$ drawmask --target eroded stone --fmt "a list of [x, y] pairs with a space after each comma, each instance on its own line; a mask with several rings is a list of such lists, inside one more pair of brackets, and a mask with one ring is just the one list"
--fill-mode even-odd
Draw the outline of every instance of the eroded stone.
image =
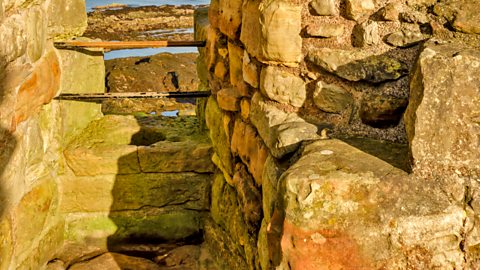
[[316, 84], [315, 91], [313, 97], [315, 105], [320, 109], [326, 112], [335, 113], [340, 113], [343, 111], [353, 103], [353, 99], [350, 93], [341, 87], [337, 86], [333, 84], [327, 84], [324, 82], [320, 81]]
[[272, 66], [268, 66], [262, 70], [260, 77], [260, 89], [267, 97], [280, 103], [292, 105], [296, 107], [301, 107], [305, 101], [306, 95], [306, 90], [304, 80], [288, 72], [283, 71], [277, 68]]
[[310, 4], [310, 5], [313, 9], [315, 11], [316, 15], [325, 16], [333, 16], [338, 14], [335, 1], [333, 0], [313, 0]]
[[343, 35], [344, 31], [344, 26], [340, 24], [333, 24], [324, 23], [320, 24], [313, 24], [307, 25], [306, 31], [308, 35], [312, 36], [313, 37], [326, 37], [324, 38], [333, 37], [337, 37]]
[[371, 95], [363, 100], [359, 111], [360, 117], [363, 123], [375, 127], [382, 128], [396, 126], [399, 122], [403, 115], [403, 113], [407, 107], [408, 101], [406, 98], [400, 98], [391, 96], [381, 95]]

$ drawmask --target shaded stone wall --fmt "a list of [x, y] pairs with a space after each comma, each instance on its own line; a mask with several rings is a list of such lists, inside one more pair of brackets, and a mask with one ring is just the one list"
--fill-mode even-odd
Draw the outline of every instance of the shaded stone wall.
[[102, 118], [92, 122], [68, 144], [64, 152], [67, 167], [64, 174], [60, 176], [61, 188], [61, 197], [60, 210], [65, 216], [66, 222], [65, 235], [66, 247], [59, 257], [67, 266], [73, 261], [66, 254], [76, 251], [77, 258], [84, 254], [101, 254], [107, 251], [119, 251], [122, 245], [144, 245], [160, 243], [197, 243], [201, 241], [205, 217], [210, 207], [209, 202], [212, 178], [213, 164], [210, 159], [212, 152], [212, 147], [206, 134], [200, 130], [196, 117], [168, 117], [107, 115]]
[[96, 105], [65, 103], [51, 100], [61, 92], [71, 92], [83, 91], [102, 92], [104, 88], [104, 71], [102, 54], [93, 52], [89, 54], [70, 51], [60, 51], [53, 48], [53, 39], [68, 39], [82, 34], [86, 26], [85, 1], [23, 1], [1, 0], [0, 5], [0, 106], [0, 269], [42, 269], [63, 242], [64, 220], [59, 211], [60, 197], [58, 175], [62, 173], [64, 165], [62, 151], [68, 140], [93, 119], [101, 115], [100, 108]]
[[[227, 269], [478, 269], [478, 212], [476, 208], [480, 159], [478, 115], [480, 83], [478, 79], [479, 26], [477, 1], [374, 1], [370, 0], [258, 1], [231, 1], [213, 0], [208, 10], [196, 10], [196, 38], [207, 41], [207, 47], [200, 50], [198, 67], [202, 83], [212, 91], [205, 110], [205, 118], [215, 152], [212, 159], [218, 169], [212, 189], [211, 219], [206, 226], [206, 242]], [[369, 155], [393, 143], [405, 146], [406, 152], [385, 148], [388, 157]], [[410, 159], [410, 167], [398, 161], [403, 158]]]

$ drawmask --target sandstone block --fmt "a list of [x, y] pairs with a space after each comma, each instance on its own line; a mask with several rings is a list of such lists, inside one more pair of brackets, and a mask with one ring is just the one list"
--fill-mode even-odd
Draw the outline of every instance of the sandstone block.
[[181, 241], [189, 237], [193, 237], [198, 236], [203, 227], [203, 215], [201, 212], [192, 210], [180, 210], [170, 207], [163, 209], [151, 207], [147, 207], [141, 210], [97, 213], [85, 214], [73, 214], [68, 216], [68, 223], [65, 232], [66, 240], [81, 243], [87, 242], [94, 246], [102, 248], [107, 248], [107, 239], [109, 244], [125, 242], [141, 239], [149, 239], [149, 241]]
[[79, 0], [68, 1], [58, 0], [54, 0], [49, 3], [48, 10], [48, 16], [49, 20], [48, 23], [49, 37], [60, 40], [69, 39], [76, 36], [81, 36], [86, 29], [87, 25], [86, 5], [85, 1]]
[[391, 96], [383, 95], [371, 95], [363, 100], [361, 106], [359, 113], [361, 119], [363, 123], [374, 127], [381, 128], [396, 126], [400, 121], [407, 106], [408, 102], [407, 98], [400, 98]]
[[243, 65], [242, 72], [244, 81], [250, 85], [255, 88], [259, 88], [259, 73], [257, 65], [254, 63], [248, 54], [246, 50], [244, 52], [243, 61]]
[[340, 113], [349, 107], [353, 103], [353, 99], [350, 93], [341, 87], [331, 84], [327, 84], [321, 81], [319, 81], [316, 85], [313, 97], [315, 105], [320, 109], [326, 112], [335, 113]]
[[336, 5], [335, 0], [313, 0], [310, 4], [310, 5], [313, 9], [315, 11], [316, 15], [325, 16], [333, 16], [338, 14], [338, 11]]
[[65, 157], [68, 165], [77, 176], [97, 175], [108, 174], [123, 174], [140, 173], [140, 165], [138, 161], [137, 150], [137, 146], [133, 145], [99, 145], [92, 147], [86, 146], [84, 147], [71, 144], [64, 152]]
[[219, 0], [219, 10], [218, 27], [220, 31], [232, 39], [236, 39], [238, 34], [239, 29], [242, 21], [242, 0]]
[[437, 45], [432, 41], [425, 45], [418, 59], [410, 84], [410, 102], [405, 115], [406, 128], [414, 164], [418, 172], [436, 175], [450, 175], [457, 171], [460, 175], [469, 176], [478, 179], [480, 172], [480, 147], [478, 126], [480, 122], [478, 114], [480, 90], [479, 84], [480, 80], [480, 51], [453, 44]]
[[346, 3], [346, 14], [348, 19], [356, 20], [356, 21], [371, 14], [374, 10], [375, 8], [375, 4], [373, 0], [347, 0]]
[[185, 173], [154, 173], [123, 175], [106, 175], [90, 177], [64, 177], [62, 180], [63, 191], [62, 211], [66, 213], [117, 211], [140, 209], [143, 207], [155, 207], [159, 208], [171, 206], [180, 206], [180, 208], [195, 210], [203, 210], [208, 209], [210, 182], [210, 175], [205, 174]]
[[39, 7], [29, 8], [26, 23], [26, 36], [28, 40], [27, 50], [27, 54], [31, 62], [35, 62], [40, 59], [45, 49], [47, 36], [47, 29], [46, 25], [47, 23], [47, 19], [43, 10]]
[[[101, 93], [105, 92], [105, 67], [103, 57], [103, 53], [99, 52], [92, 52], [88, 54], [72, 50], [58, 50], [61, 61], [61, 70], [62, 74], [60, 84], [60, 93]], [[100, 104], [89, 103], [73, 101], [62, 101], [60, 105], [62, 110], [63, 132], [64, 141], [69, 142], [72, 138], [78, 134], [93, 120], [99, 119], [102, 116]]]
[[[280, 267], [288, 265], [293, 269], [321, 269], [322, 267], [352, 269], [368, 268], [378, 266], [388, 269], [406, 269], [408, 265], [416, 265], [427, 270], [435, 265], [454, 265], [461, 268], [464, 263], [462, 252], [458, 246], [459, 239], [453, 236], [462, 230], [465, 213], [461, 207], [451, 202], [438, 183], [427, 184], [414, 178], [384, 162], [344, 143], [336, 140], [322, 140], [306, 146], [301, 158], [282, 175], [281, 181], [286, 188], [286, 209], [282, 240], [282, 261]], [[348, 258], [342, 256], [345, 252], [349, 254]], [[426, 258], [419, 254], [429, 254]], [[404, 260], [405, 256], [410, 259]], [[429, 238], [434, 235], [438, 237]]]
[[378, 44], [380, 41], [380, 37], [377, 23], [373, 21], [367, 21], [362, 23], [355, 26], [353, 30], [352, 37], [352, 41], [354, 46], [357, 47], [361, 47]]
[[456, 30], [461, 32], [475, 34], [480, 34], [480, 9], [479, 7], [480, 1], [474, 1], [470, 2], [466, 0], [459, 8], [452, 25]]
[[240, 103], [241, 95], [236, 88], [228, 88], [220, 90], [217, 94], [217, 101], [220, 108], [227, 111], [239, 111], [240, 109]]
[[229, 68], [230, 76], [230, 81], [234, 86], [238, 86], [243, 83], [244, 83], [243, 76], [243, 59], [244, 53], [243, 49], [229, 42], [228, 45]]
[[53, 179], [47, 178], [39, 181], [40, 183], [24, 196], [14, 210], [14, 214], [15, 218], [12, 225], [13, 233], [13, 240], [15, 253], [16, 257], [20, 255], [24, 252], [28, 251], [35, 241], [43, 232], [47, 223], [49, 216], [53, 214], [52, 210], [56, 207], [57, 199], [57, 185]]
[[[41, 238], [36, 245], [31, 246], [31, 252], [24, 257], [25, 259], [18, 264], [17, 265], [17, 269], [34, 269], [41, 265], [45, 265], [51, 258], [55, 256], [58, 250], [62, 247], [64, 240], [63, 236], [64, 234], [64, 225], [65, 225], [63, 221], [59, 221], [49, 228], [45, 233], [40, 236]], [[17, 257], [17, 262], [21, 257]]]
[[117, 270], [127, 269], [150, 270], [159, 270], [162, 268], [152, 261], [147, 259], [137, 257], [133, 257], [121, 254], [108, 252], [104, 254], [87, 261], [74, 264], [68, 269], [77, 270], [102, 269]]
[[386, 21], [398, 21], [401, 8], [401, 7], [400, 3], [396, 2], [392, 3], [390, 3], [381, 9], [380, 8], [379, 14], [381, 18], [382, 19]]
[[252, 97], [250, 119], [252, 123], [257, 129], [259, 134], [269, 149], [271, 154], [277, 158], [280, 158], [287, 154], [296, 150], [301, 142], [305, 140], [309, 140], [317, 138], [317, 127], [306, 122], [295, 113], [287, 113], [266, 102], [263, 96], [258, 92]]
[[335, 24], [323, 23], [321, 24], [313, 24], [307, 25], [306, 31], [309, 36], [316, 37], [323, 37], [327, 38], [332, 37], [337, 37], [343, 35], [344, 31], [344, 26], [340, 24]]
[[249, 230], [255, 232], [258, 228], [262, 219], [263, 214], [262, 211], [262, 197], [260, 192], [255, 183], [254, 179], [248, 172], [244, 164], [238, 163], [235, 169], [235, 173], [232, 180], [234, 184], [240, 204], [242, 211], [243, 217], [247, 225]]
[[301, 107], [306, 99], [306, 90], [304, 81], [301, 78], [272, 66], [267, 67], [262, 69], [260, 77], [260, 89], [267, 97], [280, 103], [291, 105], [297, 107]]
[[402, 48], [405, 48], [410, 47], [416, 45], [425, 39], [426, 39], [426, 36], [425, 36], [421, 33], [419, 29], [417, 30], [402, 29], [401, 31], [397, 31], [388, 35], [386, 38], [386, 43], [390, 45]]
[[241, 116], [243, 120], [247, 120], [249, 119], [250, 111], [250, 100], [245, 98], [241, 100], [240, 104]]
[[241, 159], [247, 166], [249, 171], [255, 179], [257, 185], [262, 185], [262, 175], [264, 167], [265, 161], [268, 155], [268, 150], [261, 139], [257, 134], [254, 128], [251, 126], [238, 119], [236, 119], [232, 139], [231, 149], [232, 153], [238, 155]]
[[211, 144], [200, 140], [187, 140], [178, 142], [166, 141], [158, 142], [149, 146], [142, 146], [138, 147], [138, 157], [141, 171], [147, 173], [160, 173], [183, 172], [190, 172], [205, 173], [212, 172], [214, 168], [211, 158], [213, 151]]
[[335, 50], [324, 48], [309, 53], [308, 60], [326, 70], [335, 74], [340, 77], [350, 81], [357, 81], [364, 80], [373, 83], [378, 83], [386, 81], [399, 79], [399, 78], [408, 74], [408, 66], [403, 62], [394, 58], [384, 55], [368, 55], [366, 52], [357, 50]]
[[42, 58], [42, 60], [37, 63], [32, 73], [25, 82], [22, 83], [18, 91], [17, 98], [17, 102], [15, 106], [15, 123], [19, 123], [27, 119], [38, 112], [42, 105], [49, 103], [58, 92], [60, 85], [60, 65], [55, 52], [51, 51]]
[[0, 261], [0, 268], [3, 269], [8, 269], [9, 265], [10, 265], [13, 254], [13, 245], [12, 232], [11, 223], [8, 217], [7, 218], [5, 214], [2, 218], [2, 219], [0, 223], [0, 257], [2, 258]]
[[[300, 36], [301, 28], [301, 7], [284, 1], [277, 1], [269, 2], [265, 5], [260, 5], [256, 2], [248, 1], [244, 7], [244, 12], [249, 16], [243, 16], [241, 36], [241, 40], [250, 55], [263, 62], [276, 62], [288, 64], [295, 64], [301, 61], [302, 55], [301, 49], [302, 45], [302, 40]], [[289, 42], [285, 42], [285, 37], [289, 37]]]
[[209, 129], [210, 138], [214, 149], [219, 158], [219, 161], [224, 165], [222, 166], [230, 176], [233, 175], [233, 171], [232, 156], [230, 150], [230, 136], [225, 129], [223, 119], [223, 113], [214, 97], [210, 97], [207, 104], [206, 111], [206, 122]]

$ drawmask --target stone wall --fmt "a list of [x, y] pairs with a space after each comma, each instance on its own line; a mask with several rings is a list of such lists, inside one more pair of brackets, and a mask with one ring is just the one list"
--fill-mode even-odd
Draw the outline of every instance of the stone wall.
[[64, 259], [66, 253], [76, 250], [78, 258], [84, 252], [92, 254], [118, 250], [120, 246], [127, 244], [145, 245], [159, 243], [173, 243], [177, 242], [196, 243], [200, 242], [203, 234], [204, 220], [210, 207], [209, 202], [212, 178], [213, 164], [210, 159], [212, 152], [212, 147], [207, 136], [200, 129], [196, 117], [168, 117], [107, 115], [102, 118], [92, 122], [66, 146], [64, 153], [67, 166], [64, 174], [60, 176], [61, 194], [60, 212], [65, 215], [66, 223], [65, 234], [66, 246], [60, 257], [68, 266], [71, 261]]
[[58, 175], [62, 174], [64, 165], [62, 152], [69, 139], [89, 123], [93, 119], [101, 115], [100, 108], [94, 104], [73, 104], [51, 100], [61, 92], [76, 91], [102, 92], [104, 87], [103, 64], [102, 54], [93, 52], [89, 54], [70, 51], [59, 51], [54, 48], [52, 41], [58, 39], [68, 39], [82, 34], [86, 26], [85, 2], [80, 0], [24, 1], [2, 0], [0, 6], [0, 106], [0, 269], [42, 269], [63, 243], [64, 219], [59, 210], [60, 197], [59, 193], [60, 185]]
[[480, 84], [478, 76], [479, 60], [479, 13], [477, 1], [380, 0], [240, 1], [213, 0], [208, 11], [198, 9], [196, 17], [196, 38], [207, 41], [206, 49], [201, 49], [198, 65], [201, 82], [213, 92], [205, 108], [205, 118], [215, 152], [212, 160], [218, 168], [212, 191], [211, 218], [205, 226], [206, 243], [226, 269], [477, 269], [479, 264], [478, 212], [477, 208], [480, 156], [478, 111]]

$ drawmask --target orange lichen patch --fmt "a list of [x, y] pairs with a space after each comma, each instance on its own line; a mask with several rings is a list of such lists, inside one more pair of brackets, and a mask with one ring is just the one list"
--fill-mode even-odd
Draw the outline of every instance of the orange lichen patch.
[[368, 261], [363, 258], [361, 251], [355, 240], [350, 237], [345, 233], [337, 230], [326, 229], [318, 230], [304, 230], [285, 220], [282, 241], [283, 262], [287, 262], [292, 270], [368, 270], [373, 269]]
[[17, 102], [15, 108], [15, 116], [14, 120], [15, 126], [19, 123], [26, 120], [32, 115], [38, 112], [41, 106], [50, 102], [56, 94], [60, 85], [60, 68], [58, 58], [54, 52], [50, 52], [36, 65], [32, 73], [22, 85], [21, 85], [17, 95]]

